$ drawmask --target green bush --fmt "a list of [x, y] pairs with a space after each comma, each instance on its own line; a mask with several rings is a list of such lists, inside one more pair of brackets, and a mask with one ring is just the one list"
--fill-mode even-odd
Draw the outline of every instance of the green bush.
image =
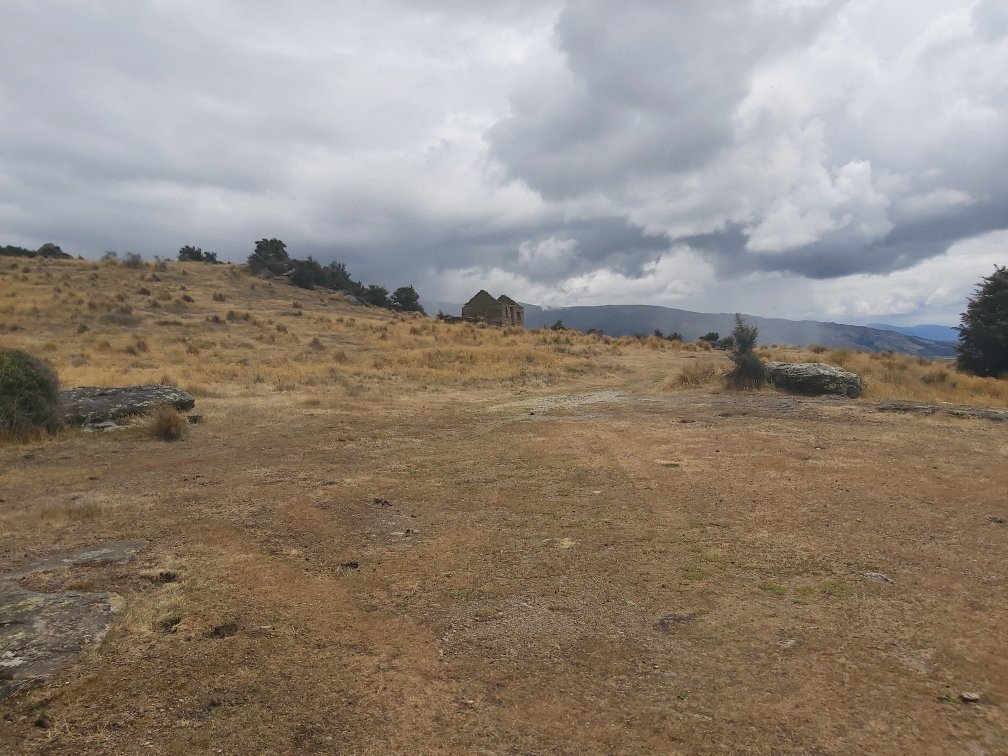
[[766, 381], [766, 367], [758, 354], [754, 351], [758, 336], [758, 328], [747, 323], [736, 313], [736, 325], [730, 337], [725, 340], [731, 339], [731, 358], [735, 366], [726, 376], [727, 383], [736, 388], [748, 388], [755, 389], [763, 386]]
[[0, 351], [0, 433], [21, 438], [42, 430], [53, 431], [63, 425], [58, 399], [58, 379], [54, 370], [49, 364], [21, 350], [5, 349]]

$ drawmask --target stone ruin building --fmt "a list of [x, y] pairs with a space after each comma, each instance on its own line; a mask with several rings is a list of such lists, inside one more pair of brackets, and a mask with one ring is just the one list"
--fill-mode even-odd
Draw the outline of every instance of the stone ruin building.
[[462, 319], [468, 321], [482, 321], [491, 326], [502, 327], [513, 326], [524, 327], [524, 307], [505, 295], [495, 298], [485, 290], [481, 290], [462, 307]]

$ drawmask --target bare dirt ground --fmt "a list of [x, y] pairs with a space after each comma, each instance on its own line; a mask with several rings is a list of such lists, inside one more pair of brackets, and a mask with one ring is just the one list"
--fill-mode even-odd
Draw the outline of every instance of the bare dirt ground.
[[36, 591], [112, 591], [125, 597], [127, 608], [103, 641], [51, 680], [0, 702], [0, 751], [59, 753], [323, 752], [350, 753], [1007, 753], [1008, 430], [1005, 424], [946, 416], [893, 415], [874, 411], [870, 402], [799, 399], [775, 393], [663, 388], [664, 377], [693, 354], [626, 349], [597, 357], [600, 367], [532, 382], [483, 380], [455, 383], [393, 377], [358, 392], [318, 384], [199, 396], [197, 409], [205, 419], [176, 444], [159, 443], [139, 429], [105, 434], [68, 433], [31, 443], [0, 445], [0, 574], [59, 551], [115, 539], [146, 539], [152, 544], [132, 561], [108, 566], [85, 565], [25, 576], [19, 584]]

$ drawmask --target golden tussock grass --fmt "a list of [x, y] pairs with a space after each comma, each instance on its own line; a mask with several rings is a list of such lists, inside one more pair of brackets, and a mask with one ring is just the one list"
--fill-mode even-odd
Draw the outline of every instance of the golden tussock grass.
[[182, 439], [187, 422], [186, 418], [171, 405], [162, 405], [154, 409], [149, 422], [149, 429], [153, 437], [165, 441], [177, 441]]
[[[407, 380], [419, 386], [492, 384], [504, 380], [521, 384], [552, 383], [563, 377], [611, 373], [620, 361], [648, 352], [656, 356], [689, 348], [663, 339], [588, 335], [572, 330], [490, 328], [446, 323], [415, 315], [353, 305], [338, 293], [299, 290], [286, 282], [253, 279], [239, 266], [168, 262], [157, 267], [157, 285], [164, 305], [147, 295], [153, 268], [56, 260], [34, 260], [13, 267], [0, 265], [0, 287], [10, 289], [7, 300], [0, 300], [0, 324], [14, 346], [43, 354], [56, 368], [63, 386], [159, 383], [167, 368], [179, 386], [201, 397], [229, 397], [326, 387], [340, 394], [361, 393], [370, 385]], [[54, 282], [59, 282], [63, 291], [53, 294]]]
[[665, 383], [665, 389], [671, 389], [685, 387], [698, 387], [707, 386], [721, 382], [727, 369], [724, 361], [709, 357], [702, 357], [684, 365], [679, 371], [668, 378]]
[[758, 350], [765, 359], [796, 362], [823, 362], [857, 373], [866, 382], [865, 401], [894, 401], [899, 400], [998, 407], [1008, 407], [1008, 380], [973, 376], [956, 370], [954, 364], [948, 360], [893, 353], [870, 353], [847, 349], [830, 349], [816, 345], [807, 349], [787, 347], [762, 348]]

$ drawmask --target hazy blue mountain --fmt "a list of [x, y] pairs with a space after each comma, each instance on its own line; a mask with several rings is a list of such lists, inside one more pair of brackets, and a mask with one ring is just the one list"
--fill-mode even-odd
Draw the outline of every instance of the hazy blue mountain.
[[957, 329], [953, 327], [933, 324], [924, 324], [912, 326], [898, 326], [879, 323], [868, 323], [867, 327], [898, 332], [907, 335], [938, 341], [958, 341], [959, 333]]

